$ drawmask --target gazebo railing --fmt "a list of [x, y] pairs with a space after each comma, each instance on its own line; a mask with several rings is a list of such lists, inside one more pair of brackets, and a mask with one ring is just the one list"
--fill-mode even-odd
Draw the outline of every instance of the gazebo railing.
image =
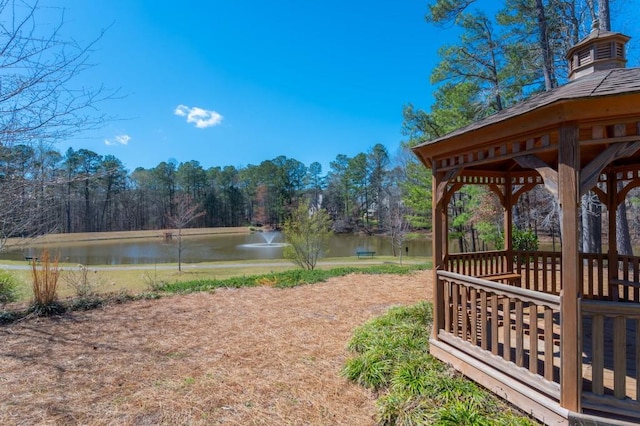
[[636, 256], [628, 256], [618, 255], [618, 271], [616, 279], [610, 279], [611, 283], [613, 298], [622, 301], [640, 303], [640, 257]]
[[[559, 295], [561, 290], [561, 253], [548, 251], [514, 251], [513, 259], [509, 260], [505, 251], [489, 251], [472, 253], [448, 254], [445, 264], [447, 271], [480, 278], [510, 273], [516, 274], [519, 278], [509, 280], [510, 284], [525, 289], [542, 292], [549, 294]], [[608, 268], [608, 254], [582, 253], [580, 255], [583, 273], [580, 277], [583, 299], [624, 301], [640, 303], [640, 257], [618, 255], [618, 267], [617, 278], [610, 278]]]
[[[438, 333], [439, 339], [522, 383], [531, 383], [532, 389], [558, 401], [560, 390], [559, 386], [560, 362], [559, 356], [560, 328], [561, 255], [556, 252], [514, 252], [513, 262], [508, 262], [505, 251], [449, 255], [445, 264], [452, 269], [448, 271], [437, 271], [437, 285], [441, 286], [444, 299], [441, 306], [444, 322]], [[640, 405], [640, 256], [617, 256], [617, 270], [609, 271], [608, 254], [580, 254], [583, 275], [579, 277], [583, 295], [580, 304], [582, 315], [581, 332], [583, 348], [582, 371], [582, 407], [586, 412], [619, 418], [636, 418]], [[519, 277], [505, 285], [482, 277], [493, 274], [505, 275], [510, 272]]]
[[458, 273], [463, 275], [474, 276], [478, 276], [502, 273], [510, 271], [511, 266], [507, 260], [506, 251], [487, 251], [483, 252], [474, 252], [449, 254], [445, 262], [447, 271]]
[[596, 411], [611, 413], [616, 415], [636, 417], [640, 406], [640, 325], [640, 304], [624, 302], [610, 302], [591, 300], [582, 300], [581, 307], [583, 316], [582, 323], [583, 349], [583, 408]]
[[438, 285], [442, 286], [444, 297], [441, 308], [444, 313], [444, 323], [438, 334], [438, 338], [484, 363], [489, 367], [496, 369], [549, 398], [558, 401], [560, 393], [559, 380], [559, 319], [560, 299], [558, 295], [547, 294], [447, 271], [437, 271]]
[[582, 297], [586, 299], [605, 300], [610, 299], [610, 289], [608, 283], [608, 255], [596, 253], [581, 253], [580, 255], [583, 267], [583, 273], [581, 278]]
[[514, 251], [514, 270], [521, 276], [520, 287], [534, 291], [538, 291], [550, 294], [559, 295], [561, 288], [560, 282], [561, 260], [561, 255], [559, 252], [545, 251]]

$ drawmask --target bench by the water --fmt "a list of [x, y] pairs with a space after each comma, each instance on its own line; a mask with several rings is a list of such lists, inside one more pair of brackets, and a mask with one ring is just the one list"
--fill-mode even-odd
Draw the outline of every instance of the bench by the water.
[[364, 256], [367, 256], [372, 257], [375, 255], [375, 251], [357, 251], [356, 253], [359, 259], [360, 258]]
[[25, 260], [31, 262], [31, 261], [35, 261], [37, 262], [40, 260], [36, 257], [28, 256], [25, 256]]

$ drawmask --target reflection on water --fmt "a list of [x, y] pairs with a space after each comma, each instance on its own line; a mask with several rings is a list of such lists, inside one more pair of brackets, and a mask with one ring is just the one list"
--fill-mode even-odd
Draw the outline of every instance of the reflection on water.
[[[78, 263], [88, 265], [99, 265], [177, 263], [177, 240], [165, 241], [159, 237], [148, 239], [133, 239], [113, 241], [87, 241], [59, 244], [52, 244], [47, 247], [53, 255], [58, 255], [61, 262]], [[264, 239], [262, 233], [232, 235], [234, 234], [187, 237], [183, 237], [182, 262], [189, 263], [216, 261], [274, 259], [281, 259], [284, 245], [282, 235], [269, 235], [273, 238], [270, 244]], [[341, 257], [354, 256], [357, 251], [374, 251], [379, 255], [392, 255], [391, 243], [387, 238], [375, 236], [343, 235], [334, 235], [330, 241], [328, 257]], [[431, 256], [431, 242], [426, 239], [407, 241], [404, 256]], [[43, 247], [28, 247], [16, 251], [1, 253], [0, 259], [23, 260], [25, 256], [38, 257]]]

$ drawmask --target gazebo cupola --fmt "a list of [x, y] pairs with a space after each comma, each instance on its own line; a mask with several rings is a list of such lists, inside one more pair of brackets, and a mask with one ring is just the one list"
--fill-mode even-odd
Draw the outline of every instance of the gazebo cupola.
[[568, 51], [567, 56], [569, 63], [569, 79], [571, 81], [594, 72], [608, 70], [618, 68], [624, 68], [626, 63], [625, 51], [625, 47], [630, 38], [624, 34], [599, 29], [597, 22], [595, 22], [594, 27], [590, 34]]

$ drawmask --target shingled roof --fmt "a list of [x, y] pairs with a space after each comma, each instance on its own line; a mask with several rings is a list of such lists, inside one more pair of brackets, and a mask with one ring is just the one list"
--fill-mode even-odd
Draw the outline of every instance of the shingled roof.
[[541, 93], [515, 105], [486, 118], [468, 125], [439, 138], [421, 144], [415, 147], [414, 150], [424, 146], [433, 144], [485, 127], [499, 123], [561, 101], [595, 98], [625, 94], [640, 93], [640, 68], [622, 68], [596, 72], [582, 77], [550, 91]]

